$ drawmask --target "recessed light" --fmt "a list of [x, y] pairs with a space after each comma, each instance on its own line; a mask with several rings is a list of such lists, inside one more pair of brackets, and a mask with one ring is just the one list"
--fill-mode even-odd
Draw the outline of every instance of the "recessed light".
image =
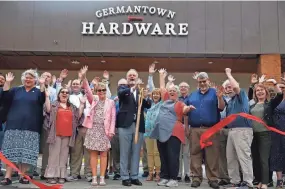
[[208, 62], [208, 64], [213, 64], [213, 62]]
[[47, 61], [51, 63], [52, 61], [53, 60], [49, 60]]
[[159, 62], [158, 61], [154, 61], [153, 64], [158, 64]]
[[72, 64], [80, 64], [80, 62], [76, 60], [71, 61]]
[[102, 65], [103, 63], [107, 63], [106, 62], [105, 60], [101, 60]]

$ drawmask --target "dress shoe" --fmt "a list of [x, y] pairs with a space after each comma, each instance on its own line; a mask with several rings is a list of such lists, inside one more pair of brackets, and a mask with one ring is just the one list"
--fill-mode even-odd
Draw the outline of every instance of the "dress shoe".
[[132, 186], [131, 181], [127, 179], [128, 180], [122, 180], [122, 185], [125, 186]]
[[142, 177], [148, 177], [149, 173], [148, 171], [144, 171], [144, 174], [143, 172]]
[[121, 176], [119, 175], [121, 174], [116, 173], [113, 178], [113, 180], [119, 180]]
[[142, 183], [137, 179], [132, 179], [131, 182], [131, 184], [139, 186], [142, 186]]

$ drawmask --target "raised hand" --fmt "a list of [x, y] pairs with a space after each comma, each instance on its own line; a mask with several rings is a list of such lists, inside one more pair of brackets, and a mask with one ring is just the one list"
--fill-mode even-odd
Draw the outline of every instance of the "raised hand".
[[88, 70], [88, 66], [83, 66], [83, 69], [82, 67], [80, 71], [82, 79], [85, 79], [86, 78], [86, 74]]
[[163, 74], [167, 71], [166, 70], [165, 68], [161, 68], [160, 70], [159, 68], [159, 74]]
[[38, 81], [40, 85], [43, 85], [45, 83], [46, 77], [42, 76], [41, 76]]
[[103, 77], [107, 80], [109, 80], [109, 72], [105, 70], [103, 73]]
[[266, 75], [263, 74], [259, 79], [259, 83], [264, 83], [266, 79]]
[[86, 96], [81, 96], [79, 99], [81, 104], [85, 104], [87, 100]]
[[72, 80], [69, 80], [67, 84], [65, 86], [66, 88], [70, 88], [71, 86]]
[[12, 82], [14, 80], [14, 76], [12, 72], [8, 72], [10, 73], [6, 74], [6, 82]]
[[284, 83], [285, 81], [285, 72], [283, 72], [283, 77], [281, 77], [281, 79]]
[[227, 75], [231, 75], [231, 69], [230, 68], [226, 68], [225, 71], [225, 72]]
[[96, 89], [97, 85], [98, 86], [99, 81], [98, 77], [96, 77], [92, 80], [92, 83]]
[[68, 76], [68, 71], [69, 70], [65, 69], [63, 70], [62, 70], [60, 74], [60, 78], [63, 80], [64, 79]]
[[135, 84], [140, 85], [144, 84], [141, 78], [138, 78], [137, 81], [138, 82]]
[[149, 67], [149, 74], [154, 74], [156, 72], [155, 65], [156, 64], [151, 64]]
[[170, 82], [174, 82], [175, 80], [175, 78], [171, 75], [168, 76], [168, 81]]
[[199, 72], [195, 72], [192, 77], [194, 80], [197, 80]]
[[255, 84], [258, 83], [258, 75], [256, 74], [252, 74], [251, 77], [251, 84]]
[[221, 98], [222, 97], [224, 93], [224, 89], [223, 86], [219, 86], [217, 87], [216, 88], [216, 94], [218, 98]]
[[52, 84], [55, 84], [57, 79], [55, 75], [53, 75], [52, 78]]

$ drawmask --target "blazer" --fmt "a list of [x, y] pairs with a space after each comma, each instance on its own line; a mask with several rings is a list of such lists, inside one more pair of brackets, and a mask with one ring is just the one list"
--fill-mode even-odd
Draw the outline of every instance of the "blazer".
[[[116, 110], [115, 103], [113, 100], [106, 98], [104, 106], [104, 122], [105, 132], [108, 137], [111, 137], [115, 135], [115, 131], [116, 115]], [[93, 124], [93, 120], [95, 113], [95, 108], [98, 102], [98, 100], [94, 99], [92, 92], [90, 88], [87, 80], [84, 80], [83, 83], [83, 88], [84, 88], [86, 93], [87, 99], [91, 105], [90, 108], [90, 109], [87, 113], [84, 121], [82, 125], [83, 126], [89, 129], [92, 128]]]
[[[132, 93], [130, 88], [125, 86], [119, 86], [118, 89], [119, 106], [119, 110], [117, 116], [117, 122], [116, 126], [119, 128], [126, 128], [130, 127], [133, 123], [136, 123], [138, 108], [139, 91], [137, 89], [136, 96], [136, 100], [134, 97], [133, 93]], [[142, 104], [140, 118], [139, 128], [139, 132], [144, 133], [145, 133], [145, 126], [144, 109], [149, 109], [151, 106], [151, 101], [148, 97], [148, 99], [143, 99]]]

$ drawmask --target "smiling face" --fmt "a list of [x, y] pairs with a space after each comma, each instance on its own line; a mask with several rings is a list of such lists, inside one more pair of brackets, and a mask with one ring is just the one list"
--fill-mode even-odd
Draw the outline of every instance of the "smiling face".
[[59, 92], [58, 97], [58, 101], [62, 103], [66, 103], [68, 101], [69, 97], [69, 92], [67, 88], [62, 88]]
[[152, 93], [152, 99], [154, 103], [156, 103], [160, 101], [161, 99], [161, 94], [159, 89], [155, 89]]
[[224, 91], [227, 96], [232, 97], [236, 94], [235, 93], [231, 84], [229, 83], [227, 83], [224, 87]]
[[104, 84], [100, 84], [99, 82], [97, 89], [96, 90], [97, 96], [98, 94], [99, 99], [105, 99], [106, 97], [106, 86]]
[[30, 88], [34, 87], [34, 86], [36, 82], [36, 80], [34, 76], [30, 74], [27, 73], [27, 75], [26, 73], [23, 79], [24, 83], [23, 83], [26, 88]]
[[255, 101], [263, 101], [267, 99], [268, 99], [269, 95], [269, 93], [266, 87], [262, 84], [257, 84], [256, 86], [255, 84], [254, 93]]
[[5, 81], [5, 77], [2, 75], [0, 75], [0, 87], [2, 87], [4, 85]]
[[178, 89], [173, 85], [174, 86], [170, 86], [168, 89], [169, 99], [175, 101], [178, 99]]
[[183, 82], [179, 85], [179, 89], [182, 96], [186, 96], [188, 94], [189, 90], [189, 86], [186, 82]]
[[207, 78], [199, 78], [197, 79], [198, 85], [198, 86], [201, 92], [205, 92], [209, 89], [210, 83], [209, 79]]
[[73, 80], [71, 87], [73, 92], [77, 93], [80, 92], [81, 88], [81, 84], [79, 80], [75, 79], [77, 80]]

